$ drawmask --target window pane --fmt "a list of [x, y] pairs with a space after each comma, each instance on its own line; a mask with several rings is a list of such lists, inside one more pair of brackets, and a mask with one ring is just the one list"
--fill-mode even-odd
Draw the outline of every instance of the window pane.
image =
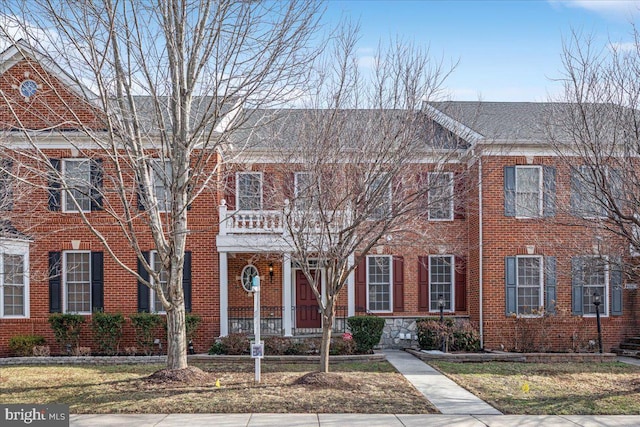
[[596, 314], [593, 295], [597, 292], [600, 297], [601, 304], [599, 308], [601, 313], [605, 314], [607, 311], [608, 303], [606, 299], [606, 288], [607, 284], [606, 269], [606, 260], [594, 257], [592, 258], [585, 258], [583, 274], [583, 312], [586, 314]]
[[390, 272], [390, 257], [369, 257], [368, 260], [369, 265], [368, 272], [369, 302], [369, 310], [378, 311], [391, 311], [390, 300], [391, 281]]
[[312, 208], [317, 200], [317, 195], [318, 193], [313, 180], [313, 174], [306, 172], [297, 172], [295, 175], [295, 206], [297, 209], [304, 210]]
[[24, 286], [4, 285], [4, 316], [24, 316]]
[[516, 170], [516, 215], [526, 217], [535, 217], [540, 215], [540, 168], [524, 168], [518, 167]]
[[9, 284], [14, 285], [24, 285], [24, 257], [21, 255], [17, 255], [3, 254], [4, 272], [4, 281], [5, 285]]
[[517, 286], [518, 314], [532, 314], [542, 306], [541, 301], [541, 258], [537, 257], [519, 257], [517, 260], [517, 270], [518, 268]]
[[64, 175], [65, 181], [69, 189], [66, 194], [65, 201], [65, 210], [70, 211], [77, 211], [74, 201], [75, 200], [83, 211], [91, 211], [90, 187], [90, 162], [87, 160], [64, 160]]
[[386, 176], [379, 176], [373, 180], [368, 190], [368, 195], [370, 207], [372, 213], [369, 219], [374, 220], [380, 220], [385, 218], [391, 211], [391, 189]]
[[433, 173], [429, 175], [428, 205], [429, 207], [429, 219], [451, 219], [452, 215], [452, 192], [453, 188], [452, 177], [451, 173]]
[[90, 253], [79, 253], [69, 252], [65, 254], [66, 262], [66, 268], [65, 279], [67, 299], [67, 312], [91, 312], [90, 260]]
[[262, 210], [262, 194], [261, 175], [256, 173], [240, 173], [238, 176], [238, 210]]
[[171, 191], [170, 193], [172, 171], [171, 170], [171, 164], [169, 161], [159, 160], [152, 161], [153, 177], [153, 189], [158, 205], [158, 209], [161, 211], [167, 211], [170, 209], [171, 197]]
[[440, 309], [439, 304], [439, 299], [441, 295], [445, 301], [444, 310], [452, 310], [452, 303], [451, 299], [453, 279], [452, 270], [452, 257], [446, 256], [448, 257], [430, 257], [429, 271], [430, 279], [430, 307], [431, 311], [437, 311]]

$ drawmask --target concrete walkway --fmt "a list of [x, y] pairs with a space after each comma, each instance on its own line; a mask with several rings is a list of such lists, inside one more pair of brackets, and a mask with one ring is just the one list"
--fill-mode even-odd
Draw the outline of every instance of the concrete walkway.
[[540, 426], [563, 427], [636, 427], [640, 425], [640, 416], [550, 416], [542, 415], [536, 416], [522, 415], [430, 415], [374, 414], [168, 414], [127, 414], [121, 415], [110, 414], [106, 415], [70, 415], [70, 427], [211, 427], [237, 427], [241, 426], [254, 427], [361, 427], [480, 427], [535, 427]]
[[384, 350], [383, 352], [390, 363], [414, 385], [443, 415], [502, 415], [499, 411], [477, 397], [419, 359], [406, 352], [398, 350]]

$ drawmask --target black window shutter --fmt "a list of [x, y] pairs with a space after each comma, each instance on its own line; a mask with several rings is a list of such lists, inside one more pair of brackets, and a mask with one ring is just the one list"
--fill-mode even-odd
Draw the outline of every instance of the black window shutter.
[[192, 274], [191, 269], [192, 262], [191, 251], [185, 251], [184, 257], [183, 270], [183, 283], [184, 303], [186, 312], [191, 312], [192, 308]]
[[506, 315], [509, 316], [517, 312], [517, 270], [516, 257], [505, 257], [505, 285], [506, 307]]
[[[138, 281], [138, 312], [150, 312], [150, 288], [146, 285], [140, 281]], [[138, 259], [138, 263], [137, 268], [138, 273], [142, 279], [148, 282], [149, 280], [149, 273], [144, 267], [142, 261]], [[151, 252], [147, 251], [142, 252], [143, 257], [148, 263], [150, 259], [150, 253]]]
[[504, 166], [504, 215], [508, 217], [516, 217], [516, 182], [515, 173], [516, 169], [515, 166]]
[[623, 314], [623, 308], [622, 265], [620, 259], [613, 259], [610, 265], [610, 279], [611, 301], [611, 314], [615, 316], [619, 316]]
[[104, 279], [103, 256], [103, 252], [91, 252], [91, 289], [92, 311], [103, 311], [104, 307]]
[[429, 256], [418, 256], [418, 285], [419, 289], [418, 300], [418, 309], [421, 311], [429, 311]]
[[13, 180], [12, 176], [13, 160], [11, 159], [2, 159], [2, 169], [0, 179], [1, 192], [2, 200], [0, 200], [0, 210], [10, 211], [13, 210]]
[[145, 210], [144, 197], [144, 189], [141, 183], [139, 182], [138, 181], [137, 188], [137, 206], [139, 211], [143, 211]]
[[404, 261], [403, 257], [399, 256], [393, 256], [393, 306], [392, 308], [394, 312], [400, 312], [404, 311]]
[[90, 172], [91, 190], [90, 188], [91, 196], [91, 210], [94, 211], [103, 209], [103, 163], [102, 159], [93, 159], [90, 163]]
[[557, 299], [557, 293], [556, 289], [557, 284], [556, 273], [556, 257], [549, 256], [544, 258], [545, 272], [545, 311], [550, 314], [555, 314], [556, 303]]
[[[61, 211], [61, 184], [55, 172], [52, 171], [49, 173], [48, 188], [49, 195], [48, 200], [48, 206], [49, 210], [54, 211]], [[55, 169], [59, 174], [61, 171], [61, 160], [52, 158], [49, 161], [53, 169]]]
[[62, 308], [61, 264], [62, 252], [49, 252], [49, 309], [50, 313], [62, 313]]
[[584, 257], [574, 257], [571, 259], [572, 269], [572, 314], [577, 315], [583, 315], [583, 279]]
[[543, 217], [552, 217], [556, 215], [556, 171], [555, 167], [545, 166], [543, 168]]
[[464, 311], [467, 309], [466, 292], [466, 262], [465, 258], [461, 257], [455, 257], [454, 285], [455, 295], [455, 300], [454, 311]]

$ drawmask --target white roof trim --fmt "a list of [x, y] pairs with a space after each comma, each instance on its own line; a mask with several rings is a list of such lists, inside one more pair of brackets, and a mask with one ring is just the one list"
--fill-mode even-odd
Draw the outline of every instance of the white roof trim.
[[425, 103], [424, 105], [424, 109], [428, 116], [435, 121], [460, 137], [472, 143], [475, 143], [486, 138], [484, 136], [470, 128], [429, 104]]

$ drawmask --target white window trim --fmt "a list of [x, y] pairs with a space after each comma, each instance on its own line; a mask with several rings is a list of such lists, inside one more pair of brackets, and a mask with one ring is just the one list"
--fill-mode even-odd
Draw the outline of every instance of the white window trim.
[[[393, 259], [392, 255], [368, 255], [366, 258], [366, 311], [372, 313], [393, 313]], [[369, 308], [369, 267], [371, 258], [388, 258], [389, 260], [389, 310], [373, 310]]]
[[[544, 257], [540, 255], [517, 255], [516, 258], [516, 309], [518, 317], [527, 318], [531, 318], [542, 317], [544, 310], [539, 310], [545, 308], [544, 279], [545, 270], [544, 267]], [[520, 287], [519, 282], [519, 276], [518, 272], [519, 266], [518, 260], [526, 258], [534, 258], [539, 259], [539, 292], [540, 300], [538, 305], [535, 309], [541, 312], [537, 314], [533, 314], [519, 313], [518, 292]]]
[[432, 258], [440, 258], [449, 257], [451, 265], [451, 292], [450, 309], [444, 309], [443, 312], [450, 313], [455, 312], [455, 256], [450, 254], [437, 255], [429, 255], [428, 260], [429, 273], [428, 276], [428, 292], [429, 300], [428, 302], [429, 312], [435, 313], [439, 313], [439, 309], [437, 310], [431, 310], [431, 301], [431, 262]]
[[61, 190], [61, 202], [62, 212], [69, 213], [91, 213], [91, 202], [88, 210], [82, 209], [81, 210], [73, 209], [74, 210], [67, 209], [67, 199], [69, 196], [69, 192], [73, 187], [66, 185], [67, 181], [66, 170], [67, 166], [67, 162], [82, 162], [86, 161], [89, 165], [89, 174], [87, 182], [88, 182], [89, 188], [91, 188], [91, 160], [87, 158], [63, 158], [61, 162], [61, 174], [65, 183], [65, 187], [69, 187]]
[[259, 194], [260, 192], [260, 207], [259, 211], [262, 211], [264, 207], [264, 197], [263, 192], [264, 194], [263, 179], [263, 172], [236, 172], [236, 209], [240, 211], [245, 211], [244, 209], [240, 209], [240, 184], [239, 175], [258, 175], [259, 177], [260, 189]]
[[17, 319], [30, 318], [30, 300], [29, 296], [30, 292], [29, 267], [29, 243], [25, 241], [18, 241], [7, 239], [0, 239], [0, 246], [3, 250], [0, 254], [0, 271], [4, 271], [3, 260], [1, 256], [5, 254], [12, 255], [19, 255], [23, 256], [23, 260], [24, 296], [24, 315], [4, 315], [4, 281], [2, 278], [2, 286], [0, 286], [0, 318], [7, 319]]
[[431, 185], [431, 180], [433, 175], [440, 175], [438, 176], [448, 175], [449, 179], [448, 180], [450, 202], [449, 211], [449, 218], [431, 218], [431, 210], [429, 207], [431, 204], [431, 187], [427, 193], [428, 205], [428, 209], [427, 207], [429, 221], [453, 221], [454, 217], [454, 187], [453, 172], [430, 172], [428, 175], [428, 185]]
[[253, 264], [248, 264], [243, 267], [243, 268], [241, 272], [240, 279], [242, 288], [247, 292], [251, 292], [251, 284], [248, 284], [248, 290], [243, 281], [245, 272], [248, 268], [254, 268], [258, 276], [260, 276], [260, 274], [259, 270], [257, 266]]
[[[544, 203], [544, 183], [543, 170], [541, 166], [517, 165], [515, 168], [515, 199], [516, 219], [526, 219], [541, 218], [543, 215]], [[537, 215], [534, 216], [518, 215], [518, 171], [523, 169], [536, 169], [539, 171], [538, 178], [538, 206]]]
[[[161, 307], [161, 310], [157, 310], [155, 306], [155, 297], [156, 291], [152, 288], [150, 288], [149, 297], [149, 312], [157, 314], [166, 314], [164, 307]], [[155, 265], [155, 260], [158, 253], [156, 249], [150, 252], [149, 261], [151, 268], [155, 271], [154, 267]], [[152, 285], [155, 285], [154, 275], [150, 275], [149, 280]]]
[[62, 282], [63, 305], [63, 313], [71, 313], [75, 314], [88, 315], [92, 314], [92, 306], [90, 311], [74, 312], [69, 312], [68, 309], [67, 279], [67, 255], [73, 253], [84, 253], [89, 254], [89, 297], [90, 307], [92, 304], [92, 297], [91, 274], [91, 251], [73, 250], [68, 251], [63, 251], [62, 256], [63, 256], [62, 263], [62, 277], [61, 284]]
[[[609, 273], [610, 269], [609, 256], [601, 256], [593, 255], [591, 256], [585, 256], [585, 258], [599, 258], [604, 261], [604, 265], [605, 271], [604, 270], [605, 280], [604, 286], [605, 292], [605, 299], [601, 303], [599, 311], [600, 311], [600, 317], [609, 317], [610, 295], [610, 275]], [[584, 314], [583, 313], [583, 317], [590, 318], [596, 318], [596, 313], [590, 314]], [[583, 288], [588, 287], [583, 284]], [[584, 304], [582, 309], [584, 313]], [[584, 270], [582, 273], [584, 278]]]

